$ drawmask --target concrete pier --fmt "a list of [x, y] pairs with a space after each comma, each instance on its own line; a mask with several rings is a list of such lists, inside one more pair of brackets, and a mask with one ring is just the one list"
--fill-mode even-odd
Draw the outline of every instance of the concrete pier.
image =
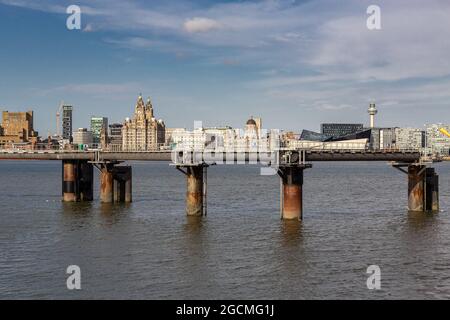
[[414, 212], [435, 212], [439, 211], [439, 179], [434, 168], [427, 168], [423, 165], [408, 165], [408, 210]]
[[420, 165], [409, 165], [408, 168], [408, 207], [409, 211], [418, 212], [425, 211], [424, 202], [424, 189], [425, 167]]
[[86, 161], [78, 160], [65, 160], [62, 165], [63, 169], [62, 177], [62, 196], [64, 202], [91, 201], [93, 200], [93, 166]]
[[116, 166], [116, 163], [103, 163], [100, 167], [101, 174], [100, 177], [100, 196], [101, 202], [105, 203], [122, 202], [132, 202], [132, 170], [131, 166]]
[[281, 218], [283, 219], [290, 220], [295, 219], [300, 220], [302, 219], [303, 209], [302, 189], [303, 181], [303, 170], [307, 167], [304, 165], [294, 165], [288, 166], [280, 167], [278, 171], [282, 182], [281, 207]]
[[187, 183], [186, 200], [186, 216], [195, 216], [199, 217], [205, 215], [206, 215], [206, 177], [207, 169], [208, 165], [204, 164], [198, 164], [194, 165], [187, 165], [177, 166], [176, 168], [184, 174], [185, 174]]

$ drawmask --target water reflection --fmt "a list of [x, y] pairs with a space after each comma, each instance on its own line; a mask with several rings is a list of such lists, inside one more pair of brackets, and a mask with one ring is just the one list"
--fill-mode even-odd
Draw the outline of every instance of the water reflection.
[[282, 240], [283, 245], [290, 246], [297, 246], [302, 240], [303, 239], [302, 234], [302, 222], [297, 220], [281, 220], [281, 224], [280, 224]]
[[437, 213], [425, 212], [427, 213], [421, 212], [417, 212], [409, 211], [407, 215], [407, 223], [409, 231], [413, 232], [422, 231], [420, 232], [426, 231], [426, 232], [434, 230], [434, 228], [438, 226], [438, 223], [437, 223], [439, 216]]
[[119, 222], [124, 215], [128, 213], [130, 208], [131, 204], [127, 203], [101, 203], [100, 206], [100, 215], [103, 220], [104, 224], [105, 222], [107, 226], [110, 226]]

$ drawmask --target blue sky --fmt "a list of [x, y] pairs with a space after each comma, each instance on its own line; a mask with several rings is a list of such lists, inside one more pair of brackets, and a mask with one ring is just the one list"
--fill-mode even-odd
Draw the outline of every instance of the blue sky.
[[[105, 0], [96, 1], [16, 0], [0, 0], [0, 110], [35, 110], [35, 126], [42, 135], [55, 131], [55, 113], [61, 100], [74, 105], [74, 127], [88, 127], [90, 115], [108, 116], [111, 122], [120, 122], [132, 114], [137, 95], [151, 96], [157, 117], [164, 119], [168, 127], [192, 127], [194, 120], [202, 120], [207, 126], [226, 125], [240, 128], [249, 116], [262, 116], [264, 128], [305, 129], [318, 130], [321, 122], [367, 122], [368, 116], [366, 112], [369, 102], [376, 101], [379, 110], [377, 121], [380, 126], [421, 126], [426, 123], [450, 121], [450, 3], [444, 0], [416, 1], [367, 1], [361, 0], [335, 1], [328, 0], [292, 1], [275, 0], [259, 1], [141, 1]], [[67, 31], [65, 8], [72, 4], [78, 4], [82, 10], [82, 30]], [[381, 7], [381, 30], [371, 31], [366, 28], [366, 9], [372, 3]]]

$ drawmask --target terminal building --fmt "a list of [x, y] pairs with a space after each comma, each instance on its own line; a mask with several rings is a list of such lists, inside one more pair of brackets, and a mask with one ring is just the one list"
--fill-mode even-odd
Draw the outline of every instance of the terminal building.
[[359, 131], [363, 130], [363, 124], [345, 123], [322, 123], [321, 126], [321, 134], [328, 137], [336, 137], [348, 135]]

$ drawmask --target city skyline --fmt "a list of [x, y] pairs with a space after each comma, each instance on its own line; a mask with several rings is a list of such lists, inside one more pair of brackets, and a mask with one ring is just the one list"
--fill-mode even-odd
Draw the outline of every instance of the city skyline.
[[0, 54], [0, 110], [16, 111], [34, 109], [35, 125], [42, 135], [55, 131], [55, 115], [61, 99], [74, 107], [74, 128], [87, 127], [91, 115], [108, 116], [110, 123], [119, 122], [130, 116], [136, 94], [147, 91], [168, 127], [189, 127], [197, 119], [210, 126], [226, 124], [237, 128], [248, 115], [256, 114], [264, 118], [266, 127], [290, 130], [317, 129], [321, 122], [351, 122], [367, 124], [366, 106], [373, 101], [382, 115], [379, 126], [422, 127], [427, 123], [447, 122], [450, 117], [449, 100], [450, 66], [446, 57], [450, 49], [450, 43], [435, 36], [449, 30], [449, 3], [431, 0], [425, 9], [418, 1], [379, 2], [382, 14], [382, 30], [368, 31], [366, 25], [368, 1], [349, 1], [344, 4], [336, 4], [329, 1], [180, 1], [168, 3], [155, 1], [150, 5], [140, 1], [79, 1], [82, 11], [82, 30], [67, 31], [65, 9], [70, 3], [45, 0], [38, 5], [31, 1], [16, 1], [2, 0], [0, 4], [0, 39], [4, 45]]

